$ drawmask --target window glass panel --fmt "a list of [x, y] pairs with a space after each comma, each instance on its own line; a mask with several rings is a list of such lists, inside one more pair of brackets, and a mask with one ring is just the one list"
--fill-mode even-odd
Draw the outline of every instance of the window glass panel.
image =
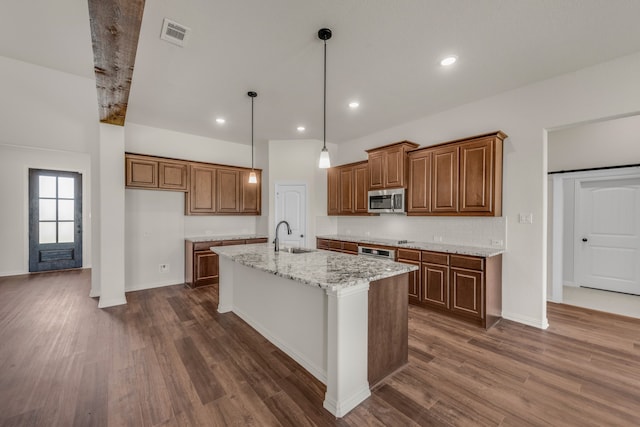
[[47, 220], [51, 220], [56, 221], [56, 199], [39, 199], [39, 220], [42, 221]]
[[39, 222], [39, 243], [43, 244], [48, 243], [56, 243], [56, 222]]
[[58, 243], [74, 242], [74, 222], [58, 222]]
[[74, 197], [74, 178], [66, 177], [58, 177], [58, 198], [62, 198], [73, 199]]
[[58, 220], [62, 221], [63, 220], [74, 220], [74, 200], [58, 200]]
[[43, 198], [56, 198], [56, 177], [52, 176], [44, 176], [40, 175], [39, 178], [39, 193], [38, 197]]

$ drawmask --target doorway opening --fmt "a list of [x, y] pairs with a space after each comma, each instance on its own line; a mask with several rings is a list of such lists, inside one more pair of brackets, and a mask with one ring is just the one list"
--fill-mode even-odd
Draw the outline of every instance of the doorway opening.
[[29, 169], [29, 272], [36, 272], [69, 269], [82, 267], [82, 174], [75, 172], [35, 169]]

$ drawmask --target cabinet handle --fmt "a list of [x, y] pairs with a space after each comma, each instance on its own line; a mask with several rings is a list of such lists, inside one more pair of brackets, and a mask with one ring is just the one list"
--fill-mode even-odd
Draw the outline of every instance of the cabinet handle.
[[582, 238], [582, 242], [586, 242], [589, 240], [586, 238]]

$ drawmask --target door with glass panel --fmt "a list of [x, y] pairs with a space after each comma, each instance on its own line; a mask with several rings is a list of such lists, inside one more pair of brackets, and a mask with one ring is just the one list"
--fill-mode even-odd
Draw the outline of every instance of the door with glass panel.
[[29, 271], [34, 272], [75, 268], [82, 268], [82, 175], [78, 173], [35, 169], [29, 169]]

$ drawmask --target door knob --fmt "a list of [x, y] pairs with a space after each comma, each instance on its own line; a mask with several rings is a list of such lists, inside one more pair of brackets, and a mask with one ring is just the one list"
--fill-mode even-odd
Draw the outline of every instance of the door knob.
[[583, 243], [584, 242], [587, 242], [589, 240], [586, 238], [582, 238]]

